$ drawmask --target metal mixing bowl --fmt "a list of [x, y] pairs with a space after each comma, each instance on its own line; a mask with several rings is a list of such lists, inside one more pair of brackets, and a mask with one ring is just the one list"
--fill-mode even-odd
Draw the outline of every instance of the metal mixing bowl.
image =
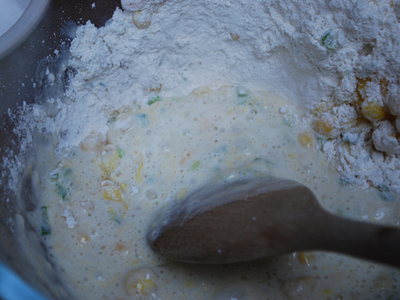
[[[10, 154], [16, 155], [20, 154], [19, 137], [12, 131], [18, 119], [10, 117], [9, 111], [18, 115], [19, 106], [42, 101], [41, 92], [46, 86], [46, 81], [42, 75], [45, 68], [49, 67], [57, 69], [57, 63], [61, 60], [60, 55], [62, 49], [67, 49], [72, 36], [65, 28], [71, 28], [71, 24], [84, 24], [88, 19], [97, 26], [103, 26], [119, 5], [119, 0], [104, 1], [97, 0], [93, 6], [93, 0], [73, 0], [67, 1], [53, 0], [38, 26], [17, 49], [3, 56], [0, 61], [0, 159], [1, 166]], [[17, 219], [22, 220], [28, 236], [39, 237], [38, 232], [31, 226], [27, 217], [36, 205], [32, 193], [31, 179], [29, 175], [19, 176], [19, 189], [17, 193], [9, 189], [7, 179], [11, 175], [8, 169], [1, 167], [0, 194], [0, 299], [73, 299], [57, 276], [56, 269], [47, 254], [45, 248], [38, 238], [26, 244], [21, 243], [21, 239], [14, 235], [13, 225]], [[27, 248], [32, 255], [22, 255], [20, 251], [21, 247]], [[59, 74], [59, 80], [63, 80], [63, 74]], [[40, 0], [42, 5], [48, 1]]]
[[[47, 7], [49, 0], [25, 0], [22, 4], [21, 8], [24, 7], [24, 10], [22, 14], [14, 24], [11, 28], [8, 29], [5, 33], [0, 36], [0, 59], [4, 57], [26, 39], [39, 22], [43, 14]], [[15, 3], [18, 5], [18, 2]], [[23, 6], [28, 5], [25, 7]]]

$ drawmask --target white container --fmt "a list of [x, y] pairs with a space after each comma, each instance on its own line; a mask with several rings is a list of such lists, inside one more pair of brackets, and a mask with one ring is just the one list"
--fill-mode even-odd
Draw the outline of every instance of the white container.
[[31, 32], [35, 29], [42, 17], [50, 0], [0, 0], [0, 60], [4, 57], [26, 39]]

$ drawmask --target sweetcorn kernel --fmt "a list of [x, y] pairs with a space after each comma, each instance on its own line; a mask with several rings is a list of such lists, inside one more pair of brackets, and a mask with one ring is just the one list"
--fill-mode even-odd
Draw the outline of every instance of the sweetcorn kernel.
[[98, 149], [102, 146], [102, 142], [100, 138], [100, 137], [93, 134], [89, 134], [89, 135], [85, 137], [83, 141], [81, 142], [80, 147], [83, 151], [93, 151], [100, 150]]
[[230, 36], [232, 40], [237, 41], [241, 38], [240, 37], [238, 34], [230, 33]]
[[197, 88], [192, 91], [192, 94], [196, 96], [205, 95], [211, 92], [211, 89], [209, 87], [205, 86], [202, 86]]
[[285, 296], [286, 296], [290, 299], [310, 299], [312, 293], [316, 285], [317, 281], [315, 277], [311, 276], [304, 276], [298, 278], [284, 281], [281, 287], [281, 290]]
[[90, 241], [90, 238], [88, 237], [89, 236], [83, 233], [80, 233], [78, 236], [78, 241], [79, 241], [81, 246], [85, 245], [86, 244]]
[[117, 168], [119, 164], [119, 159], [117, 155], [113, 154], [106, 154], [103, 158], [99, 165], [102, 172], [102, 176], [105, 178], [108, 178], [111, 174], [113, 171], [113, 170]]
[[364, 89], [368, 81], [369, 82], [373, 80], [369, 77], [368, 77], [364, 79], [358, 78], [357, 81], [357, 88], [360, 90]]
[[140, 10], [133, 13], [132, 18], [133, 23], [135, 24], [138, 29], [146, 29], [150, 27], [152, 18], [152, 11], [150, 10], [144, 10], [142, 11]]
[[369, 120], [371, 121], [378, 120], [385, 118], [386, 114], [384, 107], [376, 103], [370, 103], [364, 102], [362, 105], [362, 112], [365, 117]]
[[148, 295], [149, 294], [156, 291], [157, 287], [156, 283], [153, 281], [156, 279], [156, 275], [152, 269], [148, 268], [142, 268], [140, 269], [131, 271], [127, 275], [125, 279], [125, 290], [129, 295], [142, 294]]
[[310, 265], [311, 261], [315, 258], [315, 255], [311, 253], [300, 252], [297, 257], [299, 262], [302, 264], [306, 265]]
[[308, 148], [313, 146], [314, 144], [314, 137], [311, 133], [307, 132], [306, 132], [298, 135], [298, 140], [302, 146], [304, 146]]
[[114, 201], [122, 201], [122, 198], [120, 188], [117, 184], [109, 180], [104, 180], [101, 184], [102, 193], [103, 197], [107, 200]]
[[104, 198], [111, 201], [121, 201], [121, 194], [119, 188], [114, 187], [112, 188], [111, 188], [104, 190], [103, 195]]
[[357, 103], [358, 105], [364, 101], [363, 93], [367, 83], [373, 80], [369, 77], [364, 79], [358, 78], [357, 79], [357, 91], [356, 89], [358, 100], [357, 98]]
[[320, 117], [315, 123], [315, 127], [318, 133], [324, 135], [324, 136], [328, 136], [331, 135], [331, 134], [335, 128], [335, 127], [332, 121], [328, 119]]
[[380, 84], [381, 93], [383, 97], [387, 96], [387, 95], [389, 91], [388, 89], [389, 83], [384, 77], [383, 79], [381, 79], [379, 84]]
[[187, 194], [188, 193], [187, 189], [183, 188], [179, 190], [176, 196], [176, 197], [178, 200], [182, 200]]

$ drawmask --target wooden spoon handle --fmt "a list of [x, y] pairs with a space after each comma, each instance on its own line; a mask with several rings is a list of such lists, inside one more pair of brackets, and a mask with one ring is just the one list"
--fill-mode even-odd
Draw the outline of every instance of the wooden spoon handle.
[[377, 262], [393, 265], [400, 267], [400, 230], [393, 227], [379, 225], [355, 221], [335, 216], [328, 213], [319, 215], [319, 228], [315, 230], [311, 238], [316, 242], [313, 246], [313, 250], [317, 249], [338, 252]]

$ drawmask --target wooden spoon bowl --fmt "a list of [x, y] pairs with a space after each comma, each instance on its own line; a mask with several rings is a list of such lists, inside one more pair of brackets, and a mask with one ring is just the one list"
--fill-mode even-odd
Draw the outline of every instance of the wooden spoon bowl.
[[394, 227], [384, 226], [350, 220], [333, 215], [323, 209], [312, 191], [307, 187], [295, 181], [267, 176], [228, 181], [204, 187], [192, 193], [181, 201], [176, 200], [162, 209], [150, 228], [147, 238], [149, 244], [153, 250], [170, 259], [193, 263], [232, 263], [272, 257], [297, 251], [309, 251], [314, 250], [333, 251], [383, 263], [400, 266], [400, 230]]

